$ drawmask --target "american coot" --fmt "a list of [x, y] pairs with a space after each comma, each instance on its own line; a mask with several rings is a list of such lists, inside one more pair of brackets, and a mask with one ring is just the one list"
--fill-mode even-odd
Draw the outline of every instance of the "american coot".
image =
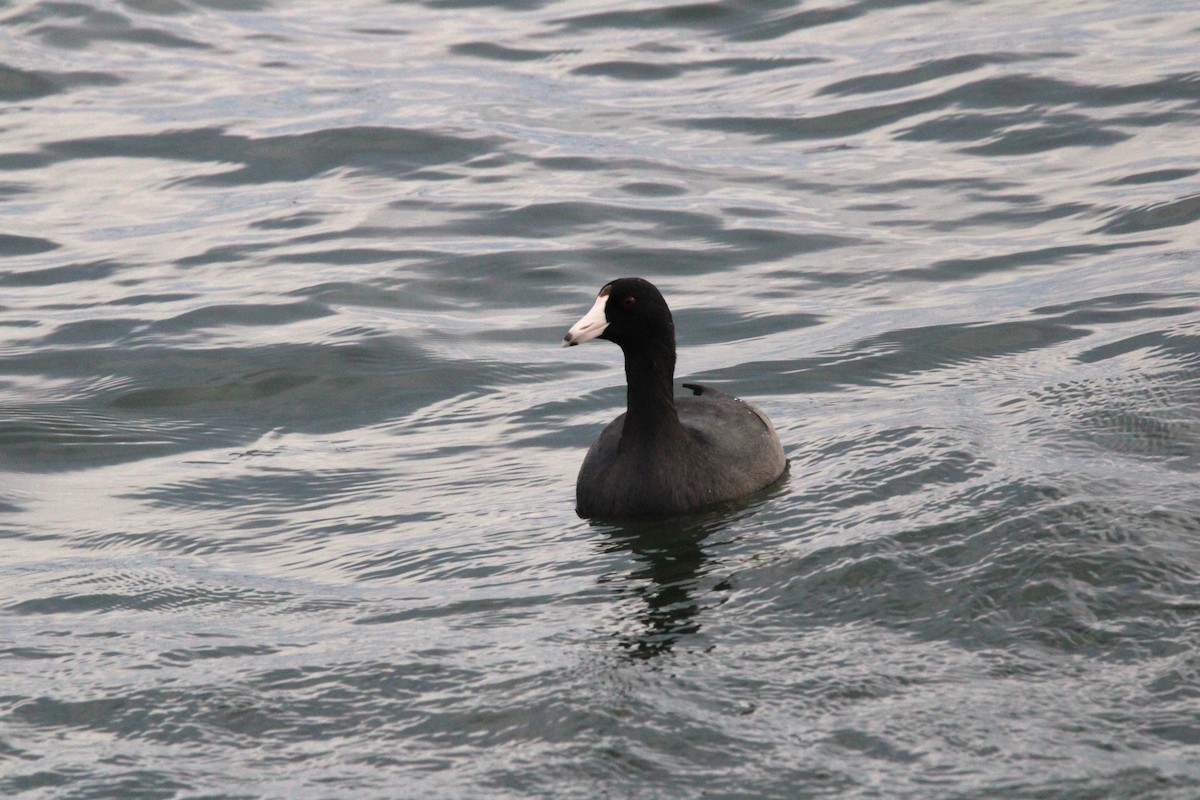
[[676, 354], [672, 313], [657, 288], [642, 278], [622, 278], [603, 286], [591, 310], [566, 333], [563, 347], [576, 345], [600, 337], [616, 343], [624, 353], [627, 382], [627, 411], [605, 427], [588, 451], [576, 481], [577, 513], [583, 517], [631, 517], [690, 512], [713, 504], [744, 497], [778, 480], [787, 466], [779, 439], [766, 415], [746, 402], [698, 384], [684, 384], [694, 395], [675, 398], [672, 385]]

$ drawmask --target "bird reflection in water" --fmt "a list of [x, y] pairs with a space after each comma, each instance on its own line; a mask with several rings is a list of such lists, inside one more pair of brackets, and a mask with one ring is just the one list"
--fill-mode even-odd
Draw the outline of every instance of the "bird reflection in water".
[[732, 587], [727, 576], [709, 584], [705, 581], [714, 563], [709, 553], [712, 547], [720, 544], [720, 533], [753, 515], [762, 503], [758, 501], [750, 507], [741, 506], [739, 513], [731, 514], [729, 507], [719, 507], [701, 514], [625, 521], [593, 522], [594, 528], [606, 529], [607, 537], [600, 545], [605, 553], [630, 553], [636, 560], [628, 575], [609, 573], [600, 582], [615, 584], [620, 595], [639, 597], [642, 601], [632, 619], [626, 621], [618, 641], [626, 656], [636, 659], [651, 659], [670, 652], [679, 640], [699, 634], [702, 628], [701, 611], [723, 602], [722, 595]]

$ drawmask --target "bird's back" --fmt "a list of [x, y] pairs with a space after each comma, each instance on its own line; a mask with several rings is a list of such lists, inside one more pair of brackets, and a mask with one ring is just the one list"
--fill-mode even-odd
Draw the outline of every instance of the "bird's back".
[[700, 387], [688, 387], [697, 390], [697, 395], [676, 397], [675, 404], [682, 430], [654, 441], [622, 441], [625, 417], [624, 413], [604, 428], [589, 450], [577, 479], [577, 512], [584, 516], [629, 516], [682, 513], [746, 496], [776, 481], [787, 467], [781, 444], [768, 419], [754, 407], [734, 397]]

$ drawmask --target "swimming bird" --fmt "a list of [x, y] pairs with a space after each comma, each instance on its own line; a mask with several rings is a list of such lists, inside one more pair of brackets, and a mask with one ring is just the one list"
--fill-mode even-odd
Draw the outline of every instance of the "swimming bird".
[[591, 446], [579, 471], [576, 487], [577, 513], [582, 517], [638, 517], [691, 512], [717, 503], [742, 498], [777, 481], [788, 466], [779, 439], [769, 419], [754, 406], [717, 390], [697, 384], [682, 384], [694, 394], [674, 397], [673, 385], [676, 349], [674, 325], [668, 305], [655, 285], [641, 278], [623, 278], [609, 282], [600, 291], [592, 308], [568, 331], [562, 343], [565, 348], [603, 337], [623, 350], [627, 383], [627, 410], [606, 426]]

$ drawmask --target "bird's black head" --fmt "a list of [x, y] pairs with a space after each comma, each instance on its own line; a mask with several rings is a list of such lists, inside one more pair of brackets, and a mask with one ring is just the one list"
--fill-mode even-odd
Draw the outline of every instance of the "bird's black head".
[[669, 342], [672, 352], [674, 348], [674, 327], [670, 310], [658, 289], [648, 281], [637, 277], [613, 280], [600, 290], [593, 308], [571, 328], [564, 338], [564, 346], [571, 346], [597, 338], [603, 338], [618, 344], [623, 350], [638, 349], [654, 344]]

